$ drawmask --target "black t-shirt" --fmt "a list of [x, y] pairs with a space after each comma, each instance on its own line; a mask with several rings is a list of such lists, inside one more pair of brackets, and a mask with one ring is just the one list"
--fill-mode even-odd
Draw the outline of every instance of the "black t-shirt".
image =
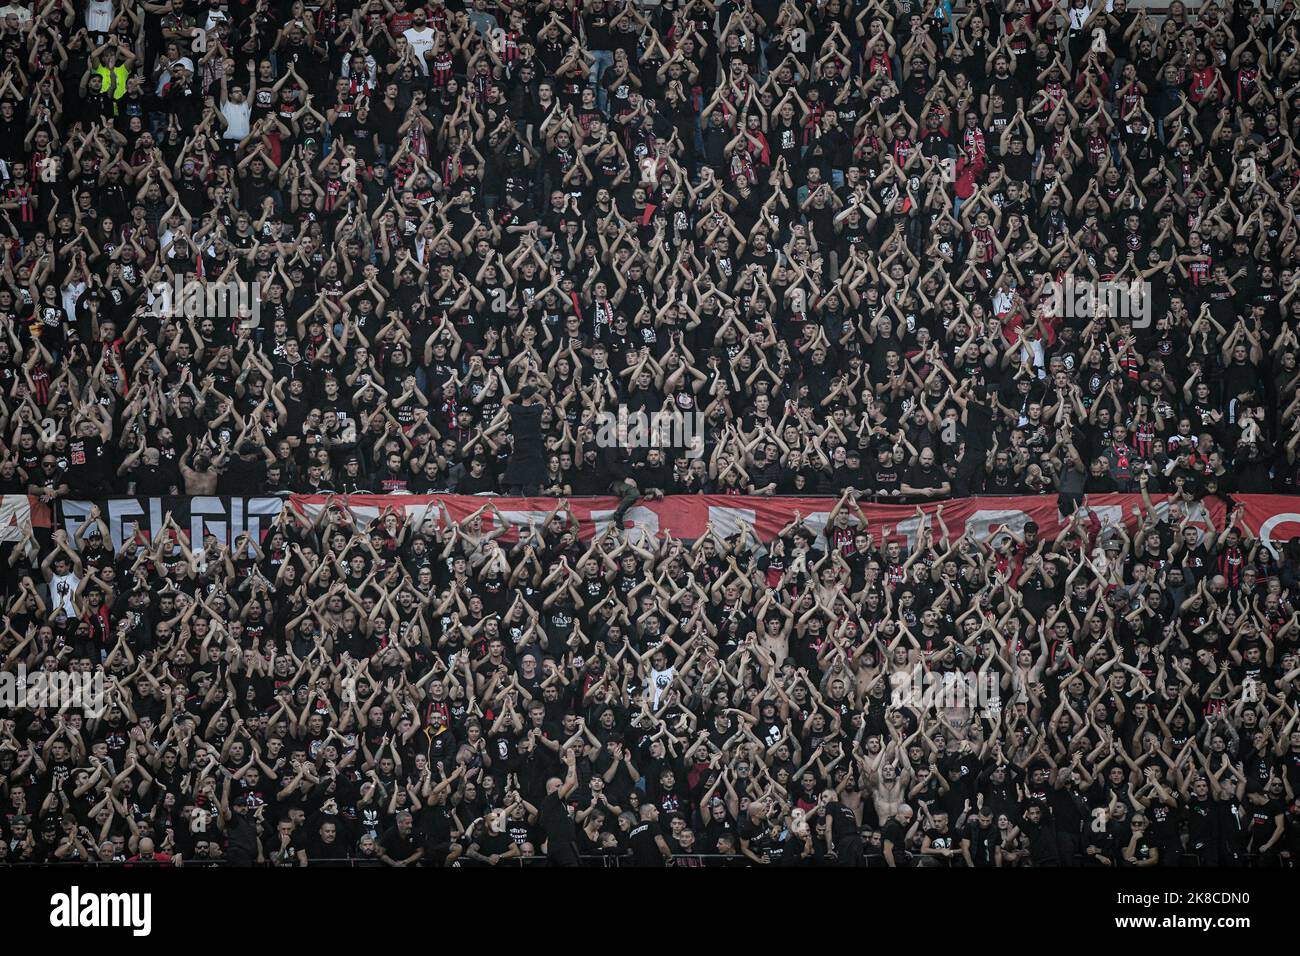
[[970, 843], [970, 851], [972, 862], [976, 867], [986, 867], [993, 866], [995, 861], [995, 849], [1001, 842], [1000, 834], [996, 826], [982, 827], [976, 821], [968, 824], [967, 837]]
[[[929, 839], [931, 848], [936, 849], [958, 850], [960, 837], [950, 829], [942, 831], [933, 828], [925, 830], [925, 836]], [[954, 857], [935, 857], [941, 865], [952, 866], [954, 861]]]
[[508, 830], [500, 833], [493, 833], [485, 832], [475, 840], [479, 853], [484, 856], [501, 855], [508, 851], [514, 841]]
[[1106, 865], [1095, 859], [1096, 856], [1104, 857], [1113, 866], [1118, 865], [1121, 859], [1122, 848], [1119, 844], [1117, 832], [1114, 824], [1108, 824], [1099, 829], [1090, 826], [1085, 832], [1085, 836], [1088, 846], [1094, 849], [1094, 855], [1084, 855], [1085, 862], [1095, 865]]
[[1251, 833], [1253, 848], [1257, 852], [1272, 836], [1275, 830], [1275, 823], [1276, 817], [1285, 811], [1280, 801], [1269, 799], [1264, 803], [1257, 806], [1253, 804], [1249, 805], [1249, 821], [1248, 825]]
[[407, 859], [417, 852], [420, 847], [414, 827], [405, 837], [395, 826], [385, 832], [379, 841], [379, 845], [390, 859], [398, 861]]
[[872, 469], [872, 487], [876, 492], [897, 491], [901, 485], [900, 469], [896, 464], [882, 465], [877, 462]]
[[826, 807], [831, 826], [832, 837], [837, 847], [842, 847], [854, 841], [861, 846], [861, 834], [854, 814], [847, 806], [839, 802], [832, 802]]
[[641, 821], [631, 831], [629, 835], [629, 843], [632, 853], [633, 865], [648, 867], [663, 867], [665, 862], [662, 853], [657, 844], [656, 837], [662, 836], [658, 823], [653, 821]]
[[938, 465], [932, 464], [928, 469], [919, 464], [909, 469], [906, 474], [905, 483], [911, 487], [917, 489], [927, 488], [932, 489], [939, 489], [947, 480], [945, 475]]
[[326, 843], [317, 835], [306, 841], [305, 845], [309, 866], [326, 867], [346, 867], [348, 854], [346, 849], [337, 838], [333, 842]]
[[1124, 861], [1126, 865], [1133, 866], [1151, 859], [1153, 846], [1145, 836], [1139, 836], [1133, 847], [1133, 854], [1134, 858], [1133, 862]]
[[1029, 839], [1031, 858], [1035, 865], [1057, 865], [1059, 861], [1057, 845], [1056, 832], [1051, 824], [1043, 822], [1035, 824], [1025, 820], [1020, 827]]
[[1187, 824], [1189, 841], [1192, 849], [1198, 849], [1216, 841], [1218, 836], [1219, 813], [1214, 800], [1194, 798], [1189, 800], [1184, 810], [1184, 814]]
[[97, 436], [84, 437], [78, 436], [68, 441], [68, 465], [67, 478], [70, 486], [89, 490], [99, 483], [106, 479], [107, 454], [104, 442]]
[[550, 793], [544, 800], [541, 808], [540, 819], [546, 834], [548, 859], [554, 863], [569, 865], [577, 865], [578, 861], [575, 826], [567, 808], [556, 793]]
[[266, 478], [266, 461], [260, 457], [247, 459], [239, 455], [234, 455], [230, 460], [219, 482], [222, 493], [256, 495], [264, 490]]
[[895, 864], [901, 864], [906, 853], [906, 831], [896, 819], [892, 819], [882, 827], [882, 848], [887, 844], [892, 844], [892, 851]]

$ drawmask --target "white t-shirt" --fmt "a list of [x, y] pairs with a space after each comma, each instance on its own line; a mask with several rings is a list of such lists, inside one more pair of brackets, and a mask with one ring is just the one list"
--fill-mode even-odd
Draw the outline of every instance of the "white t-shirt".
[[653, 707], [658, 708], [663, 695], [673, 682], [675, 666], [670, 666], [662, 671], [651, 668], [651, 683], [654, 689]]
[[239, 141], [246, 137], [250, 130], [251, 104], [246, 97], [244, 102], [237, 104], [228, 100], [221, 106], [221, 112], [228, 124], [223, 134], [223, 139]]
[[62, 609], [69, 618], [76, 617], [75, 607], [73, 601], [73, 597], [80, 582], [79, 578], [71, 572], [62, 575], [52, 574], [49, 584], [51, 600], [51, 613]]
[[994, 314], [1000, 316], [1007, 313], [1011, 310], [1014, 300], [1012, 294], [1008, 291], [1000, 288], [995, 291], [992, 297], [992, 303]]
[[423, 55], [434, 47], [436, 31], [426, 25], [424, 31], [419, 31], [412, 27], [405, 30], [402, 34], [408, 41], [424, 75], [428, 76], [428, 65]]
[[87, 286], [84, 281], [71, 282], [62, 289], [62, 305], [69, 322], [76, 322], [76, 302]]
[[[1077, 31], [1092, 13], [1092, 3], [1089, 3], [1082, 8], [1074, 8], [1069, 0], [1065, 0], [1066, 12], [1071, 24], [1071, 29]], [[1113, 12], [1113, 0], [1107, 0], [1104, 11], [1109, 14]]]
[[88, 0], [85, 13], [86, 30], [90, 33], [106, 33], [110, 28], [114, 15], [113, 4], [112, 0]]

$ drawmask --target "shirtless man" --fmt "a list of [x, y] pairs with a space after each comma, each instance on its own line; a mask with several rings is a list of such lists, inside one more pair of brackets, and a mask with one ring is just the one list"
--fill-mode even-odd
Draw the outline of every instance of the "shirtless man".
[[193, 440], [187, 437], [186, 450], [179, 460], [179, 467], [185, 486], [186, 495], [212, 495], [216, 493], [217, 485], [226, 456], [224, 451], [214, 460], [205, 450], [201, 450], [191, 458], [193, 451]]
[[902, 768], [898, 762], [890, 761], [882, 764], [874, 778], [868, 782], [877, 819], [883, 824], [896, 814], [904, 804], [905, 799], [912, 774], [910, 768]]
[[[793, 614], [785, 607], [770, 600], [770, 594], [766, 596], [755, 614], [764, 620], [760, 636], [761, 646], [777, 661], [785, 661], [789, 656], [789, 639], [793, 624]], [[766, 617], [762, 616], [766, 608]]]

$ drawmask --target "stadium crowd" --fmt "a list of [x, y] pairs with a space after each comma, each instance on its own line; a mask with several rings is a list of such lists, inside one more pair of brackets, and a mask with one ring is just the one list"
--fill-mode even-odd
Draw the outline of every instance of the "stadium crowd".
[[[5, 546], [4, 671], [103, 671], [105, 709], [0, 710], [0, 861], [210, 865], [566, 865], [1293, 866], [1300, 851], [1300, 543], [1261, 548], [1231, 496], [1297, 490], [1300, 42], [1294, 1], [1130, 10], [1125, 0], [818, 1], [328, 0], [11, 0], [0, 12], [0, 491], [58, 503], [112, 496], [504, 492], [553, 497], [552, 515], [511, 535], [490, 498], [467, 520], [360, 519], [340, 497], [313, 516], [287, 505], [264, 538], [191, 540], [176, 522], [116, 547], [98, 507], [79, 528]], [[823, 534], [795, 519], [772, 543], [745, 529], [683, 541], [621, 527], [580, 541], [566, 498], [614, 493], [623, 505], [668, 494], [828, 495], [837, 505]], [[939, 509], [909, 547], [866, 520], [868, 502], [920, 503], [975, 494], [1053, 495], [1070, 521], [1061, 536], [950, 534]], [[601, 425], [619, 408], [693, 426], [683, 448], [601, 440]], [[1120, 490], [1141, 496], [1131, 527], [1101, 522], [1086, 496]], [[1227, 518], [1205, 533], [1186, 518], [1207, 495], [1227, 503]], [[1073, 286], [1134, 292], [1101, 301], [1058, 295]]]

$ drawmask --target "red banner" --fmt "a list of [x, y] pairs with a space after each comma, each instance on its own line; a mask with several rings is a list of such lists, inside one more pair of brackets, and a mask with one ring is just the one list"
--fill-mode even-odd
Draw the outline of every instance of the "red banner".
[[[701, 536], [709, 525], [721, 538], [738, 532], [743, 522], [762, 540], [770, 540], [799, 514], [810, 531], [820, 534], [836, 499], [819, 497], [670, 496], [656, 501], [643, 500], [626, 513], [623, 526], [690, 540]], [[519, 527], [544, 521], [558, 503], [554, 498], [517, 498], [447, 495], [355, 495], [335, 497], [336, 502], [345, 503], [359, 520], [371, 520], [389, 507], [413, 520], [462, 521], [481, 509], [484, 528], [495, 529], [501, 518], [511, 526], [503, 540], [516, 541]], [[1055, 495], [955, 499], [942, 502], [942, 519], [953, 538], [969, 530], [977, 539], [985, 539], [1001, 524], [1019, 533], [1030, 519], [1039, 525], [1040, 537], [1053, 540], [1068, 521], [1059, 512]], [[1235, 499], [1245, 507], [1239, 522], [1273, 547], [1300, 533], [1300, 498], [1277, 495], [1241, 495]], [[913, 541], [920, 527], [916, 506], [862, 504], [874, 540], [897, 535]], [[579, 523], [579, 536], [586, 541], [609, 526], [618, 501], [614, 497], [569, 499], [569, 511]], [[1131, 530], [1138, 524], [1139, 495], [1088, 495], [1086, 507], [1106, 526], [1122, 522]], [[1215, 528], [1223, 530], [1228, 516], [1224, 502], [1216, 497], [1190, 506], [1190, 522], [1203, 529], [1208, 528], [1207, 513]], [[323, 496], [294, 496], [289, 500], [300, 510], [314, 517], [329, 499]], [[937, 537], [938, 502], [920, 506]], [[1152, 496], [1158, 512], [1164, 515], [1168, 506], [1167, 496]]]

